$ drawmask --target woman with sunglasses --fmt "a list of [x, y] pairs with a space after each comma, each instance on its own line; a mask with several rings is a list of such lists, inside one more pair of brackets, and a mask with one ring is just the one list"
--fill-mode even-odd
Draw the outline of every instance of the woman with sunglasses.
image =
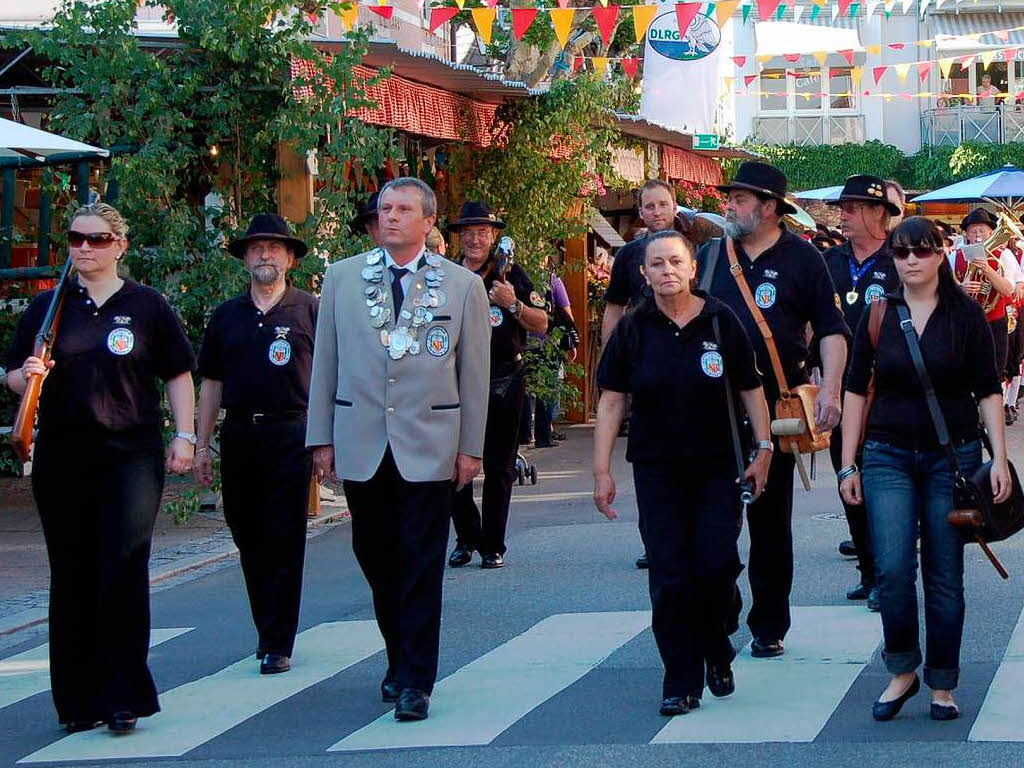
[[[118, 276], [117, 266], [127, 247], [127, 224], [110, 205], [99, 203], [80, 208], [73, 214], [67, 236], [75, 274], [64, 302], [51, 360], [45, 364], [33, 354], [33, 343], [53, 293], [39, 294], [21, 317], [8, 357], [8, 385], [21, 395], [30, 376], [43, 377], [32, 477], [33, 491], [43, 526], [51, 572], [49, 638], [51, 689], [60, 722], [71, 732], [90, 729], [104, 722], [114, 731], [131, 731], [138, 718], [159, 711], [155, 686], [147, 665], [149, 638], [149, 561], [152, 533], [162, 493], [165, 469], [182, 475], [192, 467], [194, 441], [193, 350], [170, 306], [159, 292]], [[165, 457], [161, 428], [163, 421], [158, 380], [164, 380], [176, 431]]]
[[[931, 718], [951, 721], [960, 715], [952, 694], [958, 683], [960, 649], [964, 619], [963, 560], [964, 537], [946, 519], [953, 506], [954, 469], [939, 441], [895, 305], [906, 304], [963, 474], [969, 476], [982, 464], [978, 411], [991, 441], [994, 458], [990, 481], [997, 502], [1007, 499], [1011, 488], [1007, 462], [1000, 382], [996, 372], [993, 340], [982, 310], [959, 286], [943, 253], [943, 233], [925, 217], [910, 217], [893, 230], [892, 250], [902, 287], [888, 295], [875, 347], [871, 340], [869, 312], [863, 314], [853, 342], [842, 421], [843, 468], [839, 471], [840, 491], [848, 504], [866, 503], [869, 532], [875, 556], [884, 639], [883, 659], [893, 678], [872, 707], [875, 720], [891, 720], [921, 688], [916, 669], [921, 665], [916, 584], [917, 559], [915, 542], [920, 525], [922, 576], [925, 600], [924, 682], [931, 690]], [[874, 399], [868, 415], [861, 469], [855, 463], [871, 374], [874, 378]]]

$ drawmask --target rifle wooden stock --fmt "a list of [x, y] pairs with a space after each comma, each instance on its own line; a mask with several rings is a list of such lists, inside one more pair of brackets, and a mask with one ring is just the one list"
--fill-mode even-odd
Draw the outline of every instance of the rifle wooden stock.
[[[13, 448], [22, 462], [29, 460], [36, 413], [43, 382], [43, 376], [26, 377], [26, 389], [22, 395], [10, 438]], [[68, 258], [62, 271], [43, 322], [37, 335], [32, 355], [47, 363], [50, 359], [71, 274], [72, 267], [70, 258]]]

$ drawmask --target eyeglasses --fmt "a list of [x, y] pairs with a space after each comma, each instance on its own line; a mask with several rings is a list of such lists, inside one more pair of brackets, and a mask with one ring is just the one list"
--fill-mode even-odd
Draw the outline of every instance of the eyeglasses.
[[939, 253], [939, 249], [921, 246], [916, 247], [900, 246], [894, 246], [891, 250], [894, 259], [901, 260], [905, 260], [913, 253], [919, 259], [929, 258]]
[[67, 234], [68, 244], [72, 247], [79, 248], [87, 241], [92, 248], [104, 249], [110, 247], [119, 238], [111, 232], [95, 233], [84, 233], [71, 230]]

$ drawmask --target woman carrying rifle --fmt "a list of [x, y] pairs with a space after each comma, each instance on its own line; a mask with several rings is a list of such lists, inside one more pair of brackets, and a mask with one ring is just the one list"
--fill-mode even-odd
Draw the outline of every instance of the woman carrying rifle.
[[[147, 665], [150, 626], [148, 565], [152, 533], [162, 493], [165, 469], [182, 475], [191, 469], [194, 449], [193, 350], [170, 306], [159, 292], [118, 276], [117, 266], [128, 247], [126, 222], [113, 207], [99, 202], [74, 211], [67, 236], [75, 275], [65, 296], [51, 359], [45, 363], [33, 354], [34, 340], [51, 300], [52, 291], [36, 297], [21, 319], [8, 355], [8, 385], [22, 395], [31, 376], [44, 376], [31, 483], [43, 526], [51, 572], [49, 642], [52, 693], [60, 721], [72, 733], [106, 723], [113, 732], [133, 730], [137, 718], [159, 711], [155, 686]], [[176, 432], [165, 455], [161, 428], [163, 421], [158, 379], [165, 381]]]

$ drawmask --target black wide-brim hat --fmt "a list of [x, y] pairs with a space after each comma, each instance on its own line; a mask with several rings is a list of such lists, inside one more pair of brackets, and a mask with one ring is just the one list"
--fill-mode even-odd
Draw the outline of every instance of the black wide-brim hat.
[[998, 219], [996, 215], [984, 208], [978, 208], [971, 211], [961, 222], [960, 227], [962, 231], [966, 231], [968, 227], [974, 224], [983, 224], [995, 229], [998, 227]]
[[365, 225], [371, 219], [378, 216], [379, 191], [373, 193], [367, 201], [360, 213], [351, 220], [350, 227], [354, 232], [362, 233], [366, 233]]
[[238, 238], [229, 242], [227, 247], [230, 253], [237, 258], [243, 258], [249, 243], [258, 240], [279, 240], [292, 248], [296, 258], [303, 258], [308, 252], [308, 246], [301, 240], [294, 237], [286, 220], [278, 214], [261, 213], [254, 216], [244, 237]]
[[780, 215], [797, 213], [798, 208], [786, 199], [787, 186], [787, 180], [782, 171], [768, 164], [754, 161], [749, 161], [741, 164], [733, 180], [729, 184], [717, 185], [717, 190], [727, 194], [730, 190], [739, 189], [751, 191], [760, 196], [766, 196], [779, 202], [778, 212]]
[[862, 174], [848, 177], [839, 198], [835, 200], [827, 201], [825, 205], [838, 206], [847, 201], [865, 202], [882, 205], [890, 215], [899, 216], [902, 212], [900, 207], [888, 200], [886, 195], [885, 182], [880, 178], [875, 176]]
[[505, 228], [506, 224], [494, 213], [490, 205], [483, 201], [467, 201], [461, 206], [458, 218], [448, 224], [448, 230], [457, 231], [463, 226], [476, 225], [488, 225], [500, 230]]

